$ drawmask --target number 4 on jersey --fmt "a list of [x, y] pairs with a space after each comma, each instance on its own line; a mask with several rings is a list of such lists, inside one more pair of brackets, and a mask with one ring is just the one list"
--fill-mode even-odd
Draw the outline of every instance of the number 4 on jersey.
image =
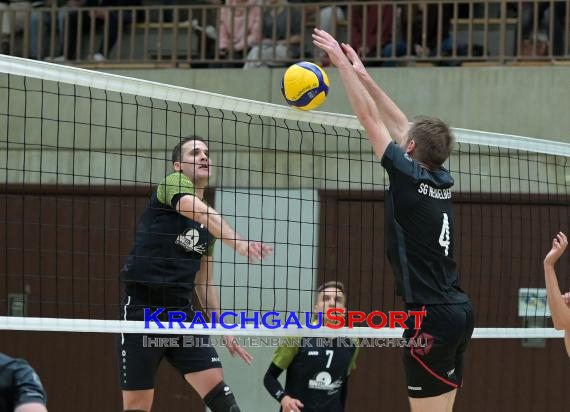
[[447, 213], [443, 213], [443, 222], [441, 231], [439, 239], [439, 244], [444, 248], [445, 256], [448, 256], [449, 251], [450, 239], [449, 225], [449, 221]]

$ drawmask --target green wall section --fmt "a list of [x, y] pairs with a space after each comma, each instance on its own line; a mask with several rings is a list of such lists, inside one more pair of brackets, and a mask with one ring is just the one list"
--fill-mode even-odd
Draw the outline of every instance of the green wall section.
[[[210, 150], [216, 168], [210, 184], [221, 187], [383, 190], [385, 182], [385, 174], [362, 133], [355, 130], [335, 130], [308, 123], [286, 122], [208, 109], [89, 89], [18, 77], [10, 77], [10, 88], [6, 75], [0, 78], [0, 142], [0, 158], [7, 159], [7, 167], [0, 169], [0, 181], [11, 183], [118, 185], [157, 184], [170, 169], [170, 150], [181, 138], [193, 133], [210, 137]], [[373, 72], [374, 76], [410, 117], [423, 114], [441, 117], [454, 126], [570, 142], [570, 68], [555, 67], [533, 68], [424, 68], [378, 69]], [[565, 192], [568, 180], [562, 158], [556, 159], [552, 156], [509, 156], [492, 149], [467, 148], [463, 145], [460, 155], [451, 156], [450, 170], [455, 174], [457, 190], [483, 192], [508, 191], [528, 193]], [[115, 73], [245, 98], [283, 104], [279, 85], [283, 69], [242, 70], [238, 69], [160, 70], [115, 71]], [[335, 69], [330, 67], [331, 95], [323, 107], [325, 111], [351, 113]]]
[[[429, 68], [423, 67], [370, 69], [373, 76], [410, 118], [420, 115], [438, 116], [449, 122], [451, 126], [570, 142], [570, 67], [550, 67], [501, 67]], [[280, 91], [280, 82], [284, 69], [260, 69], [252, 70], [230, 69], [165, 69], [161, 70], [115, 70], [114, 73], [256, 100], [284, 104]], [[322, 110], [331, 112], [352, 113], [337, 72], [335, 68], [326, 68], [332, 84], [330, 95]]]

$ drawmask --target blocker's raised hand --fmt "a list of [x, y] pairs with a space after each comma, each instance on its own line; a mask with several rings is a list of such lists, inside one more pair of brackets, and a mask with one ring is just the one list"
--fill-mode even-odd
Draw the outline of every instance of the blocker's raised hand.
[[344, 52], [351, 63], [356, 73], [362, 76], [366, 74], [366, 70], [359, 56], [355, 50], [349, 44], [341, 43], [341, 47]]
[[336, 39], [327, 32], [326, 31], [315, 28], [312, 35], [313, 39], [313, 43], [322, 50], [327, 53], [332, 63], [337, 67], [341, 64], [348, 61], [344, 53]]

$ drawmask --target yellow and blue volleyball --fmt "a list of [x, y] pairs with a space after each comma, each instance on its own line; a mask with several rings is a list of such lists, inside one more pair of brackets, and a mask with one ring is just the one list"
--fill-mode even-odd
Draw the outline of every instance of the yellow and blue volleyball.
[[313, 110], [322, 104], [325, 100], [328, 94], [330, 85], [328, 77], [323, 69], [317, 65], [309, 62], [300, 62], [289, 67], [282, 78], [281, 89], [283, 95], [287, 103], [295, 108], [303, 110]]

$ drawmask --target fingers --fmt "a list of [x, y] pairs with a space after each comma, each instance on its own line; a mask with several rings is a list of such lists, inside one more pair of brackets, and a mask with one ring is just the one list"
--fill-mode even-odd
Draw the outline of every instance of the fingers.
[[260, 259], [260, 255], [261, 256], [258, 249], [253, 243], [254, 242], [250, 242], [248, 246], [248, 259], [250, 263], [252, 263]]
[[252, 355], [248, 353], [245, 349], [240, 346], [236, 346], [235, 348], [234, 346], [234, 353], [238, 355], [246, 364], [250, 365], [254, 359]]
[[324, 30], [318, 29], [320, 28], [315, 28], [314, 31], [313, 37], [316, 35], [323, 38], [323, 39], [328, 40], [336, 41], [334, 38], [334, 37]]
[[270, 246], [263, 244], [261, 244], [261, 248], [262, 256], [263, 259], [267, 257], [273, 252], [273, 248]]
[[232, 357], [239, 356], [245, 362], [250, 365], [254, 359], [252, 355], [250, 354], [242, 347], [237, 343], [232, 336], [226, 336], [225, 338], [232, 343], [227, 346], [229, 352]]
[[319, 30], [320, 29], [314, 29], [314, 31], [312, 34], [312, 36], [314, 44], [319, 45], [319, 47], [326, 47], [328, 39], [321, 34]]
[[565, 248], [567, 246], [568, 242], [566, 235], [562, 232], [559, 232], [557, 235], [558, 242], [559, 242], [561, 246]]
[[313, 44], [318, 47], [324, 51], [328, 51], [329, 48], [330, 50], [330, 46], [326, 43], [315, 38], [315, 35], [313, 35], [314, 39], [313, 40]]
[[566, 235], [562, 232], [559, 232], [553, 240], [552, 247], [554, 249], [560, 250], [562, 252], [564, 251], [568, 244], [568, 240]]
[[352, 62], [353, 60], [354, 59], [358, 59], [358, 56], [355, 50], [349, 44], [341, 43], [341, 46], [343, 50], [344, 50], [346, 54], [350, 59]]
[[326, 31], [315, 28], [313, 34], [312, 33], [313, 42], [315, 45], [325, 51], [331, 50], [338, 42], [328, 33]]
[[284, 412], [301, 412], [301, 408], [305, 407], [304, 406], [298, 399], [291, 399], [285, 406], [283, 409]]
[[556, 236], [552, 241], [552, 247], [550, 251], [545, 258], [544, 263], [550, 265], [554, 265], [562, 255], [568, 245], [568, 240], [566, 236], [563, 232], [559, 232]]
[[266, 258], [273, 252], [273, 248], [260, 242], [249, 242], [248, 251], [248, 257], [250, 262], [254, 262], [256, 260], [262, 260]]
[[250, 262], [261, 259], [261, 251], [259, 246], [259, 242], [249, 242], [248, 249], [248, 255]]
[[566, 293], [562, 295], [564, 301], [566, 305], [570, 307], [570, 292], [566, 292]]

